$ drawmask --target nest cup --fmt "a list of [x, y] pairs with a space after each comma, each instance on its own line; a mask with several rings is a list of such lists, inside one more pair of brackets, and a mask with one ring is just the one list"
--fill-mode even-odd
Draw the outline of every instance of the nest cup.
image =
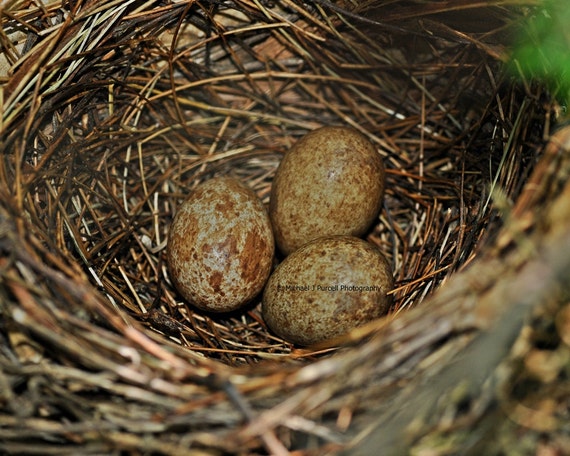
[[[325, 2], [236, 2], [48, 2], [40, 7], [31, 2], [13, 2], [2, 8], [3, 113], [0, 194], [1, 359], [3, 451], [15, 453], [162, 454], [265, 454], [348, 452], [367, 454], [371, 448], [383, 448], [387, 454], [434, 449], [444, 440], [452, 451], [485, 447], [499, 403], [515, 404], [532, 383], [526, 356], [538, 341], [557, 350], [563, 346], [560, 327], [563, 311], [555, 304], [536, 310], [531, 303], [563, 302], [539, 298], [519, 285], [542, 252], [542, 240], [564, 235], [565, 211], [557, 206], [558, 218], [551, 218], [550, 205], [564, 190], [563, 134], [545, 150], [555, 105], [540, 86], [517, 84], [502, 65], [524, 10], [493, 5], [464, 8], [459, 1], [437, 10], [412, 2], [331, 3]], [[241, 312], [211, 316], [186, 304], [171, 284], [165, 262], [167, 231], [179, 205], [197, 184], [217, 175], [233, 176], [250, 186], [267, 205], [273, 175], [283, 154], [306, 132], [324, 125], [350, 125], [365, 134], [383, 156], [388, 173], [383, 211], [365, 238], [382, 249], [393, 266], [396, 285], [391, 314], [324, 346], [299, 349], [273, 335], [264, 325], [257, 299]], [[491, 356], [473, 374], [464, 390], [456, 390], [464, 378], [449, 366], [487, 352], [485, 343], [496, 344]], [[512, 356], [511, 346], [525, 324], [519, 306], [525, 290], [537, 325], [527, 328], [526, 348]], [[512, 433], [524, 429], [532, 445], [544, 431], [511, 416]], [[560, 289], [556, 266], [532, 292]], [[520, 385], [516, 399], [489, 383]], [[496, 379], [496, 367], [511, 359], [509, 374]], [[430, 387], [419, 379], [434, 378]]]

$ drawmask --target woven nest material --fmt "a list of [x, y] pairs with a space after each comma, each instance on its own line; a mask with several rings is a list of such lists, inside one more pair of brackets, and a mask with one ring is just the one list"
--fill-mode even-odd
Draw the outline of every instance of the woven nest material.
[[[570, 129], [552, 133], [556, 106], [539, 85], [516, 83], [503, 67], [516, 29], [533, 2], [312, 1], [75, 1], [13, 1], [0, 3], [2, 58], [0, 196], [0, 450], [11, 454], [332, 454], [561, 454], [569, 446], [570, 307], [568, 301], [570, 254]], [[384, 157], [387, 168], [387, 194], [382, 214], [366, 238], [387, 253], [395, 272], [394, 307], [389, 315], [326, 345], [299, 349], [268, 332], [256, 302], [243, 312], [220, 316], [206, 315], [185, 304], [172, 286], [165, 265], [165, 245], [172, 216], [193, 186], [215, 175], [231, 175], [249, 184], [267, 204], [273, 175], [283, 153], [303, 134], [322, 125], [351, 125], [367, 135]]]

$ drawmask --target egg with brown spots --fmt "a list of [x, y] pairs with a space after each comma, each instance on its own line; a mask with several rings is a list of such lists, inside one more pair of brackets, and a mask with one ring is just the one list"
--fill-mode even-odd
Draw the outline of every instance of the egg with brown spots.
[[224, 177], [210, 179], [196, 188], [180, 207], [175, 216], [170, 229], [167, 246], [167, 261], [171, 280], [183, 298], [200, 309], [212, 312], [227, 312], [236, 310], [250, 301], [261, 292], [271, 271], [274, 252], [274, 241], [270, 222], [264, 206], [253, 191], [235, 179]]
[[264, 290], [262, 305], [263, 318], [270, 329], [276, 334], [286, 340], [299, 345], [310, 345], [344, 334], [352, 329], [380, 317], [388, 312], [392, 298], [387, 294], [393, 287], [393, 278], [390, 264], [377, 247], [361, 239], [349, 236], [329, 236], [314, 240], [306, 244], [284, 259], [271, 275]]
[[343, 127], [323, 127], [309, 133], [299, 140], [285, 155], [277, 169], [271, 190], [269, 213], [274, 230], [277, 245], [284, 254], [289, 254], [310, 240], [327, 235], [343, 235], [362, 236], [370, 227], [379, 214], [382, 205], [385, 183], [385, 170], [382, 157], [370, 141], [362, 134], [353, 128]]

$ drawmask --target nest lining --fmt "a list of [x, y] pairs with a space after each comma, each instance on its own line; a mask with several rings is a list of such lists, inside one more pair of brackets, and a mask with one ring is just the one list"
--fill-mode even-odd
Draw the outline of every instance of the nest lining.
[[[240, 403], [240, 394], [258, 394], [254, 402], [273, 412], [270, 422], [279, 423], [278, 403], [297, 409], [299, 417], [335, 415], [337, 431], [316, 427], [306, 433], [334, 445], [344, 440], [336, 433], [356, 410], [393, 380], [382, 380], [383, 366], [372, 375], [380, 381], [365, 392], [355, 392], [355, 379], [329, 389], [311, 402], [315, 388], [295, 390], [292, 385], [306, 385], [314, 378], [328, 379], [325, 363], [312, 373], [309, 364], [336, 349], [299, 350], [268, 333], [254, 301], [248, 311], [221, 317], [196, 312], [181, 301], [169, 282], [163, 256], [169, 223], [179, 204], [196, 184], [215, 175], [233, 175], [248, 183], [266, 203], [272, 177], [281, 156], [303, 133], [325, 124], [349, 124], [365, 133], [384, 155], [388, 169], [386, 202], [379, 221], [366, 237], [385, 251], [394, 266], [396, 283], [394, 316], [420, 305], [424, 299], [491, 245], [502, 222], [501, 214], [516, 200], [539, 157], [537, 152], [548, 127], [549, 106], [539, 86], [526, 93], [510, 81], [498, 61], [506, 29], [515, 22], [516, 10], [501, 22], [502, 7], [489, 7], [496, 21], [483, 30], [464, 32], [465, 18], [457, 14], [447, 23], [433, 11], [396, 10], [385, 16], [382, 4], [370, 6], [368, 20], [342, 13], [334, 5], [279, 2], [270, 4], [239, 1], [232, 3], [139, 3], [55, 2], [40, 10], [24, 4], [7, 18], [8, 32], [23, 30], [30, 37], [4, 88], [3, 218], [3, 231], [20, 235], [11, 239], [16, 272], [36, 285], [23, 287], [9, 272], [6, 302], [21, 302], [23, 311], [5, 308], [14, 326], [31, 332], [23, 356], [28, 362], [48, 357], [58, 366], [41, 374], [65, 379], [61, 393], [75, 386], [83, 394], [90, 389], [108, 391], [130, 404], [141, 416], [126, 426], [136, 437], [145, 432], [164, 432], [175, 442], [169, 451], [156, 442], [156, 451], [177, 452], [186, 447], [178, 439], [177, 416], [184, 417], [184, 425], [205, 431], [191, 434], [193, 445], [234, 451], [231, 443], [213, 442], [246, 418], [252, 421], [239, 440], [257, 435], [267, 450], [280, 449], [271, 432], [250, 416], [249, 404]], [[382, 320], [337, 342], [358, 351], [356, 359], [365, 359], [370, 337], [391, 323]], [[142, 445], [119, 433], [102, 445]], [[330, 358], [335, 373], [354, 365], [341, 356]], [[283, 402], [277, 392], [282, 381], [297, 392]], [[158, 412], [164, 424], [144, 430], [143, 422]], [[208, 392], [208, 385], [230, 397], [231, 406]], [[433, 348], [418, 336], [418, 358]], [[110, 406], [111, 428], [119, 422], [121, 411]], [[45, 413], [53, 418], [67, 401], [62, 399]], [[407, 379], [415, 365], [402, 363], [399, 375]], [[141, 386], [153, 379], [168, 379], [148, 390]], [[96, 371], [107, 372], [117, 383], [107, 383]], [[35, 337], [47, 344], [47, 350], [32, 342]], [[174, 408], [177, 414], [168, 420], [163, 414]], [[80, 421], [71, 409], [66, 416]], [[472, 339], [461, 336], [459, 346]], [[306, 431], [310, 423], [296, 424]], [[290, 419], [285, 429], [296, 428]], [[287, 443], [287, 432], [278, 438]]]

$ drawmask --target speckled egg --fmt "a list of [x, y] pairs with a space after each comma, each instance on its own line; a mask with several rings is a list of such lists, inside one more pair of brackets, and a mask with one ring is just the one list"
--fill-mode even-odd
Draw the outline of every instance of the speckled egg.
[[265, 208], [254, 192], [235, 179], [223, 177], [210, 179], [196, 188], [180, 207], [170, 228], [167, 246], [167, 260], [171, 279], [179, 292], [188, 302], [203, 310], [214, 312], [228, 312], [238, 309], [260, 293], [271, 271], [274, 252], [274, 241], [270, 222]]
[[287, 255], [309, 241], [318, 237], [329, 235], [344, 235], [361, 236], [369, 229], [381, 210], [385, 184], [385, 170], [382, 158], [370, 141], [355, 129], [346, 127], [323, 127], [309, 133], [299, 140], [285, 155], [276, 172], [271, 191], [269, 213], [274, 230], [276, 242], [280, 250]]
[[387, 294], [393, 287], [393, 278], [390, 265], [378, 248], [361, 239], [349, 236], [329, 236], [314, 240], [306, 244], [284, 259], [271, 275], [264, 290], [262, 306], [263, 318], [270, 329], [279, 336], [293, 343], [301, 345], [311, 345], [343, 334], [388, 312], [392, 300]]

